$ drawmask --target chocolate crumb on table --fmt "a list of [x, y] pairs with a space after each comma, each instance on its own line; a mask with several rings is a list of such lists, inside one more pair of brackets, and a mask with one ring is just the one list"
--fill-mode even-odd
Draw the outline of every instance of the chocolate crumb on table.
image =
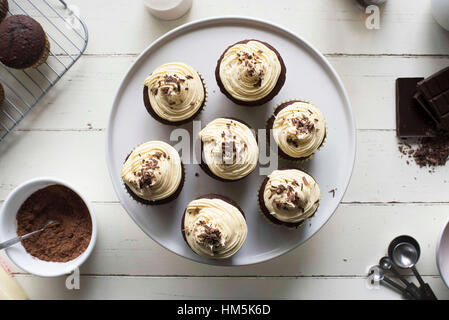
[[407, 157], [406, 164], [410, 163], [409, 159], [413, 159], [416, 164], [420, 167], [431, 167], [430, 173], [434, 172], [435, 166], [444, 166], [448, 160], [449, 154], [449, 133], [447, 132], [441, 131], [436, 133], [436, 137], [427, 137], [418, 139], [414, 144], [400, 142], [398, 149], [402, 155]]

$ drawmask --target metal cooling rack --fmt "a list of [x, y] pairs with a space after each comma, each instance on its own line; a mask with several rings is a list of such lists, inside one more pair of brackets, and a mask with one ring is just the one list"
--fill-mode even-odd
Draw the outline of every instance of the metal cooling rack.
[[38, 21], [43, 27], [50, 43], [51, 52], [47, 61], [36, 69], [18, 70], [9, 68], [0, 63], [0, 79], [5, 91], [5, 101], [0, 107], [0, 142], [4, 139], [13, 129], [36, 105], [74, 64], [81, 56], [86, 48], [88, 40], [88, 31], [86, 26], [79, 16], [77, 8], [69, 5], [64, 0], [9, 0], [9, 14], [26, 14]]

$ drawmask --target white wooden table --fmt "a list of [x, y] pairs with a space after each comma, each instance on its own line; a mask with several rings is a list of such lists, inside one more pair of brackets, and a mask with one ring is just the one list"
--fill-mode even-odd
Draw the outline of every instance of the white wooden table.
[[[49, 175], [65, 179], [83, 190], [94, 203], [99, 224], [99, 237], [93, 254], [81, 269], [81, 290], [65, 290], [65, 278], [45, 279], [31, 276], [14, 267], [15, 275], [31, 298], [53, 299], [58, 298], [146, 298], [157, 299], [196, 298], [393, 299], [400, 298], [398, 294], [385, 288], [370, 291], [366, 286], [366, 271], [383, 255], [390, 240], [401, 234], [411, 234], [421, 243], [422, 255], [418, 267], [440, 299], [449, 298], [449, 291], [439, 277], [435, 260], [435, 248], [438, 235], [449, 215], [449, 166], [439, 168], [432, 174], [413, 165], [407, 166], [396, 148], [394, 80], [398, 77], [427, 75], [449, 65], [449, 33], [439, 27], [430, 15], [430, 0], [389, 0], [382, 12], [380, 30], [369, 30], [365, 28], [361, 10], [353, 0], [226, 0], [195, 0], [192, 10], [178, 21], [164, 22], [154, 19], [139, 0], [71, 0], [78, 7], [89, 28], [90, 42], [86, 53], [42, 102], [0, 146], [0, 206], [13, 187], [30, 178]], [[358, 153], [352, 181], [342, 203], [328, 224], [302, 247], [269, 262], [251, 266], [222, 268], [203, 265], [186, 260], [167, 251], [148, 238], [132, 221], [118, 202], [110, 182], [105, 160], [105, 138], [108, 115], [114, 94], [123, 75], [142, 50], [158, 37], [175, 27], [190, 21], [218, 15], [247, 15], [269, 20], [292, 30], [308, 40], [326, 55], [341, 77], [351, 99], [358, 129]]]

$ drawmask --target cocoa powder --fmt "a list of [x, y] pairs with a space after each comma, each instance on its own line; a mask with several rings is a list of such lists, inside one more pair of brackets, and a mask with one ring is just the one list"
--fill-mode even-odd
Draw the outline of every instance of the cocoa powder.
[[34, 192], [22, 205], [17, 214], [17, 235], [23, 235], [42, 228], [48, 220], [56, 220], [56, 222], [48, 227], [42, 232], [30, 238], [23, 240], [22, 244], [28, 253], [42, 260], [57, 262], [66, 262], [74, 259], [84, 252], [90, 243], [92, 232], [92, 223], [88, 209], [83, 200], [73, 190], [61, 185], [52, 185]]

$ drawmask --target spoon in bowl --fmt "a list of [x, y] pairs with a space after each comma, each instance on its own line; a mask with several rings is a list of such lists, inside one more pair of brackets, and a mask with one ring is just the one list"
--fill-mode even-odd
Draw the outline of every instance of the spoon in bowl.
[[57, 222], [56, 220], [48, 220], [44, 225], [42, 228], [24, 235], [13, 238], [4, 242], [0, 243], [0, 250], [7, 248], [19, 242], [32, 236], [40, 233], [46, 229], [48, 227], [53, 224]]

